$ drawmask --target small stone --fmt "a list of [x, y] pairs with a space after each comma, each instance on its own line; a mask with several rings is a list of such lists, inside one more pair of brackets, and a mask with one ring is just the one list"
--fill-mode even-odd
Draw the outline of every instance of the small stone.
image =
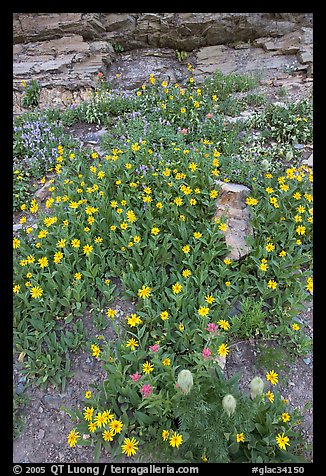
[[311, 153], [309, 157], [306, 160], [302, 161], [302, 164], [306, 165], [310, 167], [313, 167], [313, 153]]
[[51, 184], [50, 180], [48, 180], [42, 187], [35, 192], [35, 196], [42, 202], [43, 201], [50, 195], [49, 188]]
[[273, 102], [273, 105], [281, 107], [287, 108], [287, 104], [284, 102], [280, 101], [277, 101]]
[[232, 310], [230, 310], [228, 315], [230, 316], [228, 317], [233, 317], [241, 313], [241, 310], [240, 310], [235, 306], [230, 309]]
[[226, 361], [226, 357], [218, 356], [215, 359], [215, 360], [223, 371], [224, 367], [225, 369]]
[[305, 364], [309, 365], [311, 362], [311, 358], [309, 357], [305, 358], [302, 360], [306, 363]]
[[19, 382], [16, 388], [16, 393], [17, 395], [21, 395], [23, 392], [25, 388], [24, 384], [21, 382]]
[[38, 410], [40, 412], [38, 413], [43, 413], [43, 411], [44, 411], [42, 406], [40, 406]]
[[43, 429], [39, 429], [39, 431], [37, 437], [39, 439], [43, 439], [45, 435], [45, 431]]
[[313, 62], [313, 54], [311, 48], [310, 50], [300, 51], [298, 54], [298, 58], [300, 62], [304, 64]]
[[56, 406], [57, 405], [61, 403], [62, 398], [60, 394], [56, 395], [46, 395], [44, 396], [44, 400], [46, 403], [47, 404], [51, 406], [52, 405]]

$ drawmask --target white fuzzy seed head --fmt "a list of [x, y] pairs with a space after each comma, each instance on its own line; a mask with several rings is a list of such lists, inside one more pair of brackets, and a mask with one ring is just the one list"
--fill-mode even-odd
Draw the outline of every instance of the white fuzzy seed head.
[[179, 387], [184, 394], [188, 394], [190, 391], [193, 385], [193, 380], [192, 373], [188, 370], [184, 369], [186, 370], [181, 370], [178, 375], [177, 382]]
[[261, 396], [263, 392], [264, 384], [263, 380], [259, 377], [258, 376], [253, 378], [250, 384], [250, 388], [251, 392], [250, 394], [252, 399], [256, 398], [257, 396]]
[[237, 403], [235, 398], [230, 394], [226, 395], [225, 395], [222, 401], [222, 405], [224, 410], [228, 415], [229, 417], [234, 414], [236, 407]]

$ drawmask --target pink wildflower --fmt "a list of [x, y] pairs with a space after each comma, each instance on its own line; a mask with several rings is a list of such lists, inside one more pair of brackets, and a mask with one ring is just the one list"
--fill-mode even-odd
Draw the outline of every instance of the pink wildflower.
[[160, 345], [159, 344], [155, 344], [149, 347], [149, 348], [152, 352], [156, 352], [160, 349]]
[[211, 356], [211, 350], [208, 348], [204, 348], [202, 352], [202, 356], [205, 358], [207, 358]]
[[142, 388], [140, 390], [141, 394], [142, 392], [143, 398], [145, 398], [151, 395], [153, 390], [150, 385], [151, 384], [144, 384]]
[[213, 333], [217, 331], [218, 327], [218, 325], [214, 323], [208, 323], [207, 328], [206, 328], [208, 331]]
[[181, 130], [182, 135], [183, 133], [185, 136], [188, 132], [188, 129], [184, 128]]
[[213, 116], [213, 114], [211, 113], [207, 113], [206, 117], [209, 119], [211, 119]]
[[135, 382], [137, 382], [141, 377], [141, 376], [138, 372], [138, 371], [134, 374], [130, 375], [131, 379]]

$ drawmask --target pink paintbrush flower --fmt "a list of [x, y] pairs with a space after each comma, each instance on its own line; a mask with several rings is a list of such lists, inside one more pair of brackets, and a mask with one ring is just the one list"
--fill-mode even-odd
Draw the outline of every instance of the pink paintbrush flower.
[[207, 328], [206, 328], [209, 332], [214, 333], [218, 330], [218, 325], [214, 323], [208, 323]]
[[131, 379], [135, 382], [137, 382], [141, 377], [141, 376], [138, 372], [138, 371], [134, 374], [130, 375]]
[[208, 348], [204, 348], [202, 352], [202, 356], [205, 358], [209, 358], [211, 355], [211, 350]]
[[149, 347], [149, 348], [152, 352], [156, 352], [160, 349], [160, 345], [159, 344], [155, 344]]
[[149, 385], [151, 384], [144, 384], [142, 388], [140, 390], [141, 394], [142, 392], [143, 398], [145, 398], [151, 395], [153, 390], [151, 386]]

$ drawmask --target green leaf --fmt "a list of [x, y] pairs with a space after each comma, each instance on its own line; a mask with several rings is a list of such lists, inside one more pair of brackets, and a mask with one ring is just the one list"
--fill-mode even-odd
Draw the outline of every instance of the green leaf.
[[97, 463], [99, 462], [101, 450], [102, 445], [102, 441], [100, 440], [99, 440], [96, 445], [94, 451], [94, 462]]
[[153, 418], [143, 412], [139, 411], [135, 411], [134, 416], [135, 414], [135, 417], [138, 421], [147, 425], [151, 424], [153, 420]]
[[90, 439], [79, 439], [78, 441], [78, 445], [83, 446], [91, 446], [92, 444], [92, 440]]
[[133, 362], [138, 362], [139, 358], [137, 355], [131, 355], [133, 354], [125, 355], [127, 354], [123, 355], [122, 354], [122, 358], [124, 358], [126, 360]]
[[238, 442], [234, 442], [229, 446], [229, 450], [231, 454], [234, 454], [238, 452], [239, 448], [239, 444]]
[[[74, 319], [74, 316], [71, 312], [66, 318], [65, 316], [65, 323], [68, 324]], [[79, 304], [80, 307], [80, 303], [75, 303], [78, 304]]]
[[44, 331], [45, 329], [44, 324], [41, 320], [31, 319], [30, 321], [34, 328], [38, 330], [39, 331]]
[[260, 435], [263, 436], [266, 434], [266, 430], [263, 425], [262, 425], [258, 423], [256, 423], [255, 426]]

